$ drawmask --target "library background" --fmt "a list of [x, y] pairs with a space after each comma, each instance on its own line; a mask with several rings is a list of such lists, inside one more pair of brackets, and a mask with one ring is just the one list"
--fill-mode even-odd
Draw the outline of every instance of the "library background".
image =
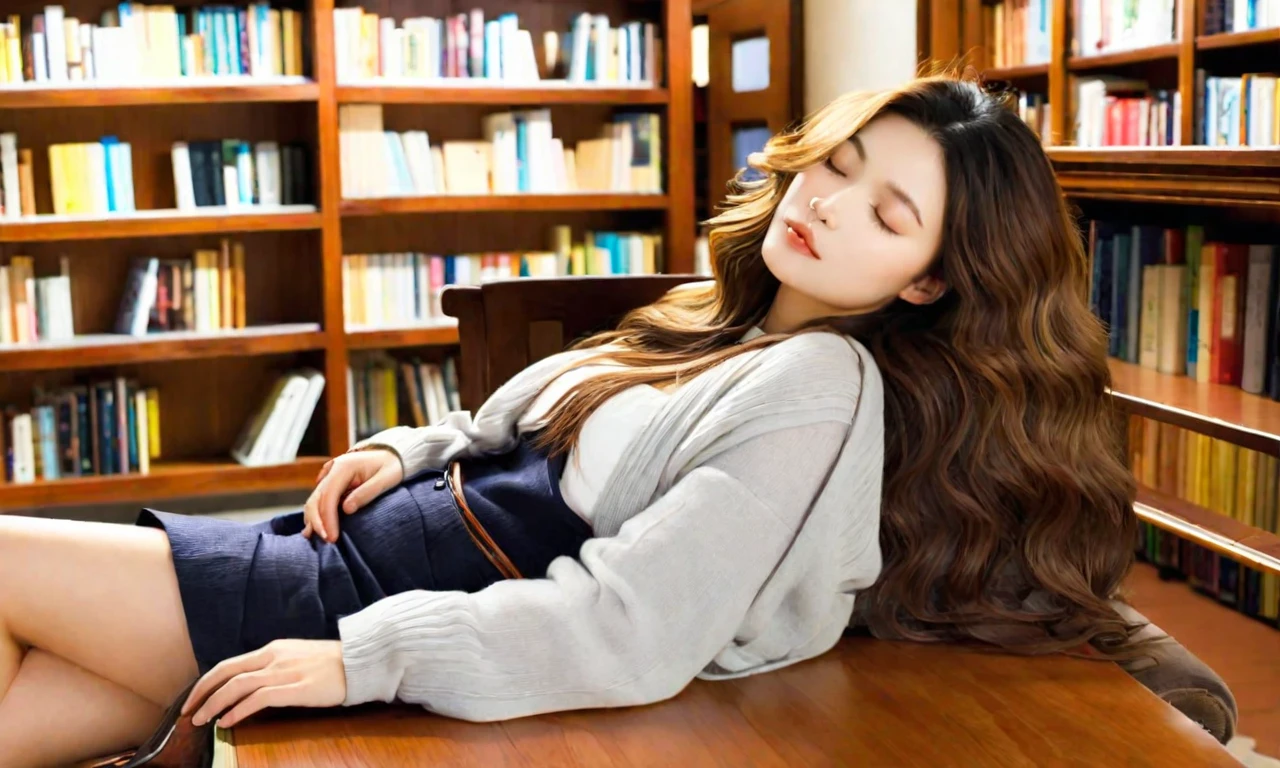
[[[142, 506], [247, 517], [301, 502], [326, 458], [388, 425], [429, 425], [462, 406], [457, 324], [440, 307], [444, 287], [526, 277], [710, 273], [700, 225], [747, 154], [814, 104], [830, 61], [815, 61], [818, 19], [842, 19], [839, 0], [471, 0], [334, 0], [194, 5], [15, 0], [0, 22], [0, 512], [127, 520]], [[1018, 91], [1019, 114], [1039, 132], [1077, 215], [1092, 267], [1089, 302], [1110, 329], [1114, 398], [1126, 423], [1144, 530], [1132, 587], [1135, 604], [1222, 675], [1240, 702], [1240, 731], [1260, 753], [1280, 759], [1280, 250], [1280, 0], [921, 0], [914, 7], [917, 65], [963, 59]]]

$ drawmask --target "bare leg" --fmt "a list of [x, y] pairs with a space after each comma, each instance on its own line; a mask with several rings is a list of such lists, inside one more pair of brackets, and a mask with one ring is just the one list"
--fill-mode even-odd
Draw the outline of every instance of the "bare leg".
[[0, 706], [0, 767], [66, 765], [90, 756], [105, 756], [140, 744], [148, 737], [162, 716], [161, 708], [134, 693], [39, 649], [33, 649], [26, 656], [20, 672]]
[[23, 659], [24, 649], [7, 631], [0, 621], [0, 701], [5, 696], [5, 692], [16, 677]]
[[[167, 537], [161, 530], [121, 525], [0, 516], [0, 624], [21, 644], [47, 652], [134, 693], [160, 707], [169, 703], [198, 672], [187, 631]], [[62, 721], [63, 728], [69, 731], [81, 727], [81, 723]], [[0, 704], [0, 716], [8, 712], [7, 697]], [[69, 700], [74, 689], [56, 695]], [[7, 745], [0, 741], [0, 755]]]

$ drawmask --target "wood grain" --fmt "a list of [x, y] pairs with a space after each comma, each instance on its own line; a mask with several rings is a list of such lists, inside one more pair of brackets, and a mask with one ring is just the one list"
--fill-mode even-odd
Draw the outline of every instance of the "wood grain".
[[1257, 570], [1280, 574], [1280, 536], [1263, 530], [1178, 498], [1147, 487], [1140, 487], [1135, 510], [1138, 517], [1159, 527]]
[[1068, 60], [1068, 69], [1073, 72], [1084, 72], [1142, 63], [1177, 59], [1180, 46], [1177, 42], [1160, 45], [1088, 56], [1071, 56]]
[[559, 194], [537, 194], [443, 195], [424, 197], [405, 197], [358, 199], [346, 199], [341, 202], [342, 216], [372, 216], [401, 213], [425, 213], [559, 211], [615, 211], [665, 209], [670, 205], [669, 196], [658, 194], [580, 192]]
[[421, 765], [487, 766], [777, 766], [862, 765], [925, 766], [1042, 766], [1156, 765], [1205, 768], [1238, 764], [1204, 731], [1149, 692], [1112, 663], [1062, 657], [1028, 658], [983, 654], [959, 648], [848, 638], [823, 657], [772, 672], [733, 681], [695, 681], [674, 699], [647, 707], [558, 713], [505, 722], [476, 724], [442, 718], [412, 707], [380, 705], [322, 712], [301, 710], [269, 711], [233, 729], [239, 768], [340, 765], [348, 768]]
[[238, 83], [233, 84], [215, 82], [201, 85], [96, 87], [76, 88], [0, 88], [0, 109], [28, 109], [72, 107], [91, 108], [149, 105], [157, 103], [173, 104], [250, 103], [273, 102], [299, 102], [316, 101], [319, 91], [315, 82], [279, 84]]
[[480, 87], [366, 84], [337, 86], [338, 104], [362, 103], [452, 105], [474, 105], [531, 106], [557, 104], [657, 105], [667, 104], [670, 95], [665, 88], [609, 87], [506, 87], [502, 86]]
[[70, 344], [47, 342], [12, 347], [0, 345], [0, 372], [71, 369], [150, 362], [274, 354], [323, 349], [326, 335], [317, 330], [296, 330], [287, 327], [276, 333], [269, 328], [202, 334], [184, 332], [158, 333], [139, 338], [120, 336], [103, 336], [101, 343], [93, 344], [93, 336]]
[[0, 482], [0, 514], [7, 510], [121, 502], [131, 502], [210, 495], [290, 490], [305, 490], [314, 486], [317, 475], [326, 459], [318, 457], [303, 457], [292, 463], [263, 467], [243, 467], [230, 461], [174, 462], [155, 464], [148, 475], [133, 474], [86, 477], [19, 485]]
[[1038, 64], [1027, 64], [1014, 66], [985, 68], [982, 75], [987, 79], [997, 79], [1015, 81], [1023, 81], [1033, 79], [1046, 78], [1049, 73], [1049, 66], [1046, 62]]
[[1215, 50], [1233, 48], [1240, 48], [1258, 45], [1274, 47], [1280, 43], [1280, 27], [1267, 28], [1209, 35], [1200, 35], [1195, 40], [1195, 47], [1199, 50]]
[[147, 211], [140, 215], [121, 214], [78, 218], [74, 217], [40, 216], [4, 221], [0, 225], [0, 243], [137, 238], [155, 238], [180, 235], [303, 230], [320, 229], [322, 216], [313, 209], [297, 211], [287, 209], [282, 212], [223, 209], [217, 213], [170, 211]]
[[385, 349], [403, 347], [451, 345], [459, 343], [459, 329], [451, 324], [430, 326], [360, 330], [347, 332], [347, 349]]
[[1185, 376], [1169, 375], [1111, 358], [1108, 362], [1112, 378], [1112, 394], [1118, 405], [1137, 415], [1204, 434], [1264, 453], [1280, 456], [1280, 402], [1246, 392], [1234, 386], [1198, 382]]

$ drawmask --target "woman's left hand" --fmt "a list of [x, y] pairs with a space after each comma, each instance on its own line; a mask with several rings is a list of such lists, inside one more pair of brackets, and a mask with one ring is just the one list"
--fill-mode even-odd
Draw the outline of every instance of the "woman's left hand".
[[252, 714], [268, 707], [332, 707], [341, 705], [346, 697], [345, 670], [340, 641], [285, 639], [274, 641], [256, 651], [222, 661], [200, 679], [182, 707], [184, 716], [198, 705], [192, 723], [198, 727], [222, 712], [217, 724], [224, 728], [232, 727]]

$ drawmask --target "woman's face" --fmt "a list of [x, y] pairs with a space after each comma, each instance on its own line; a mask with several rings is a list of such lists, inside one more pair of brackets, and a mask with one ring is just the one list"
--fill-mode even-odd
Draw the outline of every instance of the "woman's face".
[[812, 317], [871, 313], [898, 297], [918, 305], [936, 300], [946, 288], [939, 279], [922, 276], [939, 250], [946, 192], [943, 151], [931, 137], [913, 123], [895, 114], [876, 117], [835, 151], [829, 159], [796, 175], [777, 209], [763, 243], [762, 255], [767, 266], [788, 292], [801, 295]]

